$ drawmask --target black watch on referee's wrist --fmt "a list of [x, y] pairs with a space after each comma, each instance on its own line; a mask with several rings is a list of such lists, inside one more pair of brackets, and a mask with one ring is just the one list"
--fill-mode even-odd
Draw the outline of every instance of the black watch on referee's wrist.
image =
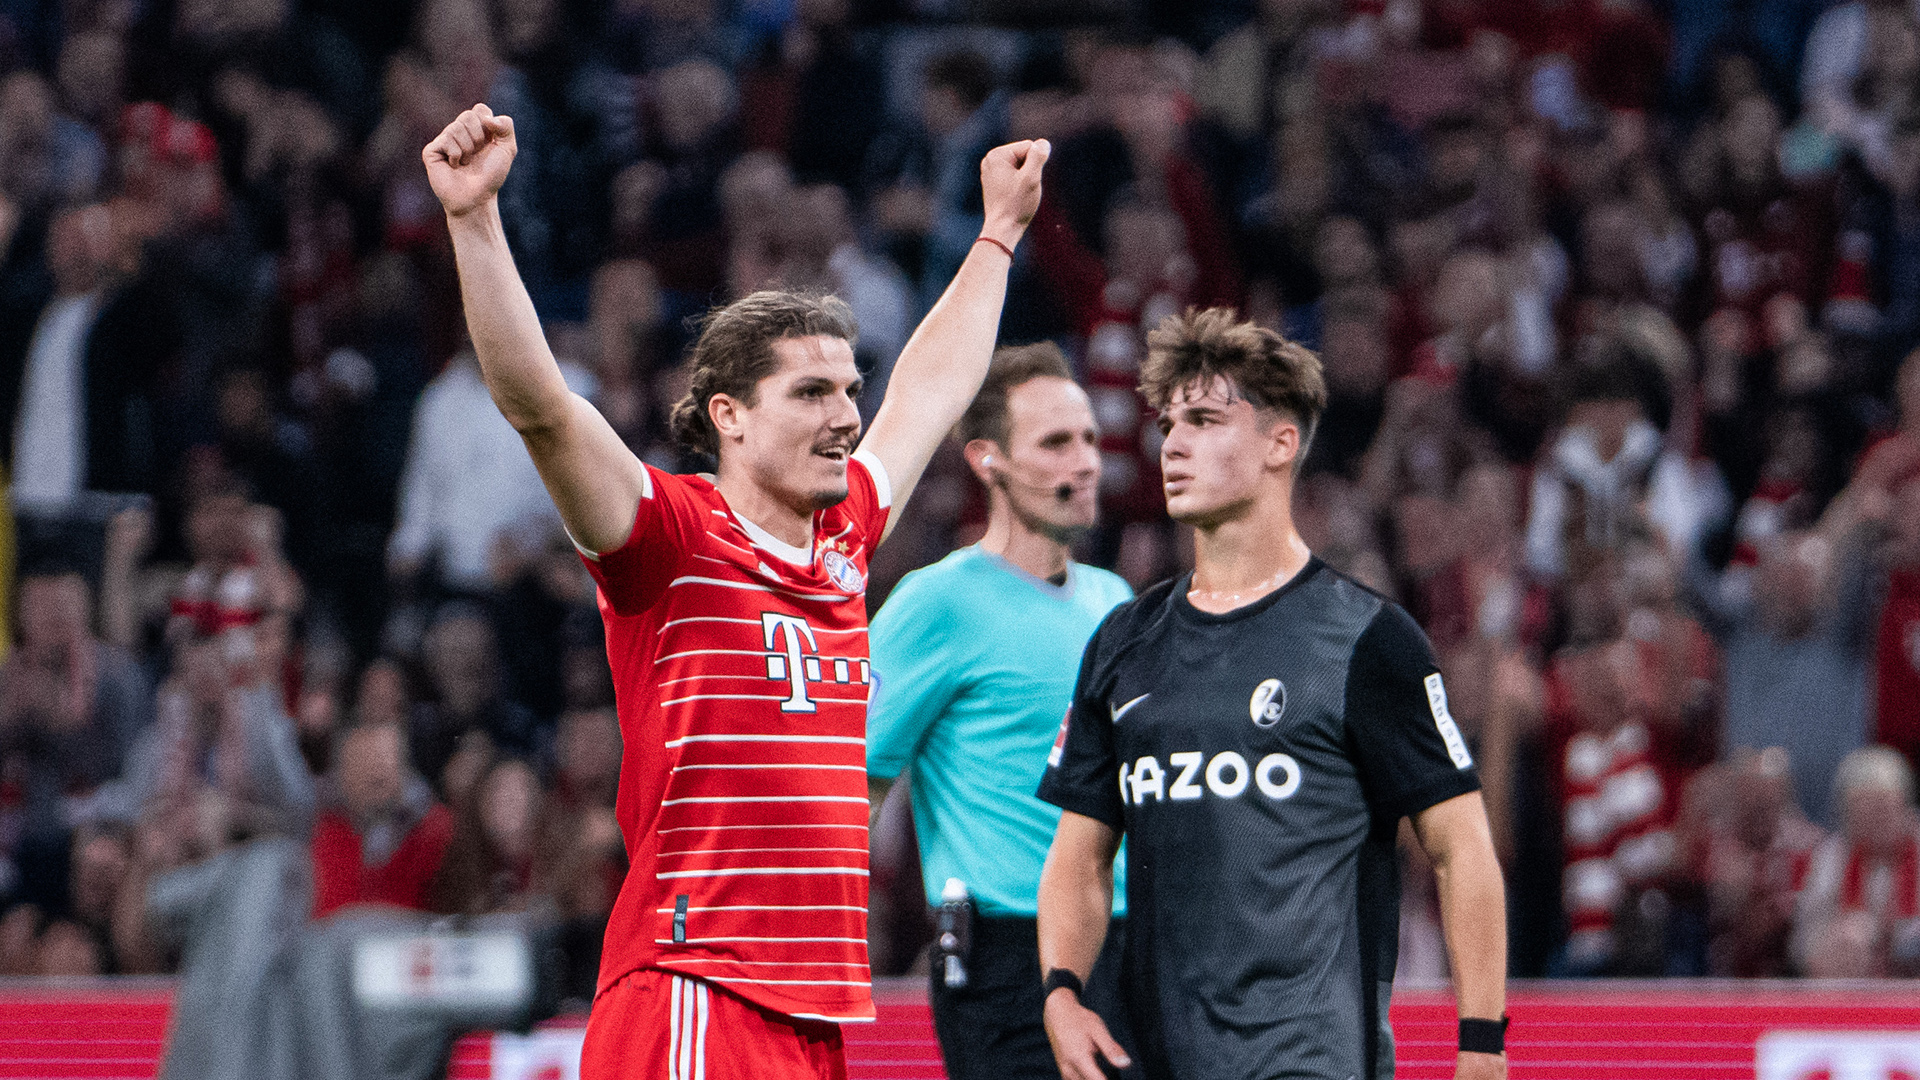
[[1511, 1020], [1504, 1015], [1497, 1020], [1463, 1017], [1459, 1019], [1458, 1032], [1458, 1049], [1462, 1052], [1501, 1054], [1505, 1052], [1504, 1037]]
[[1077, 1001], [1082, 996], [1084, 988], [1082, 980], [1070, 969], [1056, 967], [1049, 970], [1043, 979], [1043, 1000], [1050, 997], [1056, 989], [1065, 988], [1071, 991]]

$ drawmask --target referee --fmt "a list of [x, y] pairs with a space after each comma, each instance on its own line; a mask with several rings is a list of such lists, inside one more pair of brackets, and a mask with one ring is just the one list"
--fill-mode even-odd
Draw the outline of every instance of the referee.
[[1147, 591], [1106, 619], [1084, 653], [1061, 756], [1044, 776], [1039, 795], [1064, 809], [1042, 877], [1038, 915], [1047, 1031], [1068, 1080], [1099, 1080], [1102, 1063], [1127, 1060], [1099, 1017], [1076, 1000], [1108, 926], [1109, 863], [1124, 833], [1129, 849], [1129, 914], [1121, 981], [1141, 1067], [1150, 1079], [1391, 1078], [1395, 1061], [1387, 1009], [1396, 957], [1399, 887], [1395, 843], [1399, 820], [1408, 816], [1435, 869], [1461, 1024], [1457, 1078], [1504, 1078], [1504, 892], [1471, 759], [1451, 716], [1429, 642], [1402, 609], [1319, 562], [1296, 533], [1288, 508], [1294, 477], [1326, 398], [1319, 360], [1308, 350], [1219, 308], [1168, 319], [1150, 337], [1141, 390], [1161, 412], [1163, 481], [1170, 516], [1196, 528], [1195, 572]]
[[[868, 762], [871, 803], [877, 813], [892, 780], [907, 771], [929, 904], [937, 904], [949, 878], [965, 883], [974, 907], [964, 987], [947, 987], [939, 962], [933, 965], [932, 1007], [948, 1075], [956, 1080], [1020, 1080], [1058, 1076], [1044, 1029], [1035, 918], [1041, 866], [1061, 812], [1032, 795], [1061, 726], [1080, 653], [1102, 617], [1132, 595], [1124, 581], [1109, 572], [1070, 561], [1068, 543], [1094, 523], [1100, 462], [1093, 411], [1057, 346], [1042, 344], [1001, 349], [957, 431], [969, 466], [989, 491], [989, 521], [984, 539], [904, 578], [870, 625], [871, 657], [879, 686], [869, 713]], [[1093, 990], [1117, 1005], [1117, 954], [1111, 947]]]

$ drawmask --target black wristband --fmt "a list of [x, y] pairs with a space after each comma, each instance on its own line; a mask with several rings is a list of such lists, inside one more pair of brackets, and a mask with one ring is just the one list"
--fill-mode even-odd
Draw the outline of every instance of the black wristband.
[[1043, 981], [1043, 1000], [1051, 995], [1054, 990], [1064, 987], [1072, 992], [1076, 999], [1081, 997], [1084, 989], [1081, 979], [1071, 970], [1063, 968], [1053, 968], [1048, 971]]
[[1460, 1051], [1494, 1054], [1505, 1053], [1504, 1036], [1510, 1020], [1504, 1016], [1498, 1020], [1461, 1017], [1458, 1026], [1458, 1047]]

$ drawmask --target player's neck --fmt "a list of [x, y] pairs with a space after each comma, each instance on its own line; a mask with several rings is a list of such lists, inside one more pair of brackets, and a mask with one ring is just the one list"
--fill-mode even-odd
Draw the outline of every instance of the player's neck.
[[1284, 501], [1274, 510], [1260, 513], [1261, 507], [1243, 517], [1195, 529], [1195, 570], [1188, 595], [1189, 601], [1202, 610], [1218, 613], [1245, 606], [1287, 584], [1308, 564], [1312, 553], [1296, 529]]
[[1043, 580], [1056, 580], [1066, 573], [1069, 561], [1069, 550], [1067, 545], [1054, 537], [1028, 527], [1003, 506], [996, 506], [990, 514], [988, 528], [978, 545], [983, 550], [1004, 559], [1025, 572]]
[[752, 523], [781, 542], [803, 549], [811, 549], [813, 516], [812, 510], [794, 506], [774, 496], [742, 473], [729, 471], [723, 468], [713, 482], [735, 515]]

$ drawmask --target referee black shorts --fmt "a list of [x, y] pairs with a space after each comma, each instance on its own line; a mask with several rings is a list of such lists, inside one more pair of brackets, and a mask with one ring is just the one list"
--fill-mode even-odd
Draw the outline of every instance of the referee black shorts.
[[[1044, 1029], [1042, 984], [1037, 945], [1037, 924], [1034, 918], [975, 916], [965, 965], [969, 982], [958, 990], [946, 987], [939, 963], [933, 964], [930, 978], [932, 1014], [949, 1080], [1057, 1080], [1060, 1076]], [[1114, 919], [1082, 1000], [1102, 1016], [1115, 1038], [1132, 1054], [1133, 1048], [1119, 991], [1120, 956], [1125, 934], [1125, 919]], [[1114, 1075], [1137, 1076], [1138, 1066]]]

